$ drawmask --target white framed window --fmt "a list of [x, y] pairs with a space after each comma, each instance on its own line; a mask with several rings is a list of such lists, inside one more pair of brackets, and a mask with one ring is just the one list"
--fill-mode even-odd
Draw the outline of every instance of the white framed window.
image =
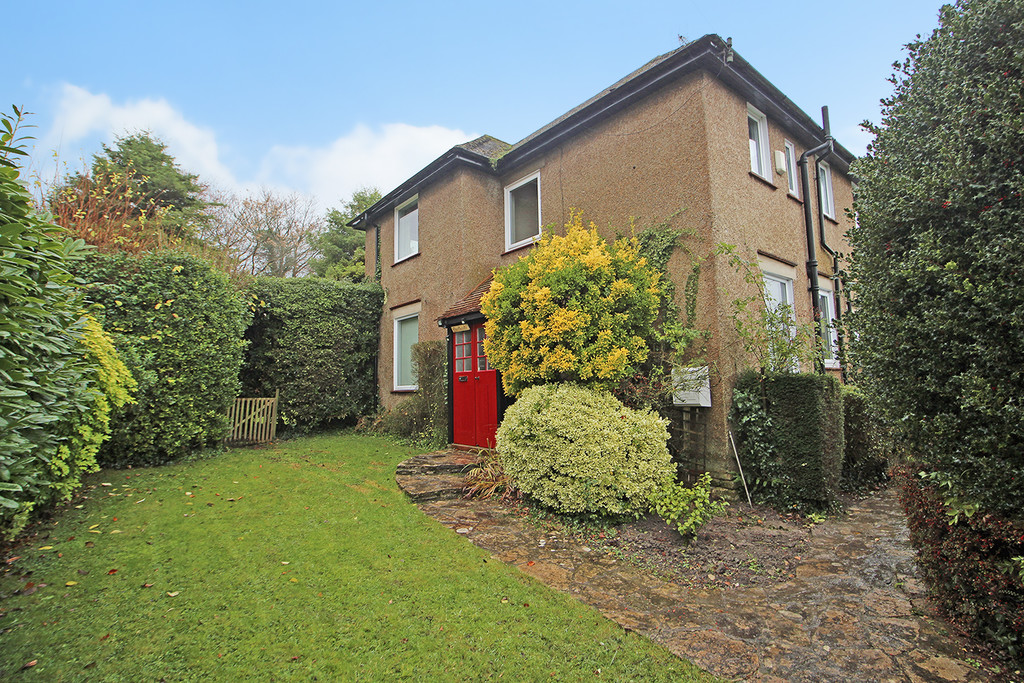
[[765, 179], [769, 179], [770, 169], [770, 160], [767, 119], [764, 114], [748, 103], [748, 125], [750, 160], [750, 171]]
[[531, 243], [539, 238], [541, 222], [539, 172], [538, 171], [505, 187], [505, 220], [506, 250]]
[[819, 185], [819, 199], [821, 203], [823, 213], [825, 216], [834, 220], [836, 219], [835, 212], [831, 171], [830, 167], [827, 162], [820, 162], [819, 167], [818, 183]]
[[821, 323], [823, 328], [825, 341], [824, 348], [824, 360], [826, 368], [835, 369], [840, 368], [838, 353], [838, 331], [836, 327], [836, 317], [835, 298], [832, 290], [824, 286], [819, 286], [819, 307], [821, 315]]
[[782, 306], [788, 307], [788, 314], [791, 319], [793, 318], [793, 280], [790, 278], [766, 272], [763, 273], [764, 285], [765, 303], [772, 311], [776, 311]]
[[418, 195], [395, 208], [395, 255], [394, 262], [397, 263], [419, 253], [418, 226]]
[[418, 389], [416, 374], [412, 361], [412, 345], [418, 343], [418, 320], [419, 312], [395, 318], [394, 323], [394, 389], [398, 391]]
[[797, 167], [797, 159], [795, 145], [787, 139], [784, 143], [785, 149], [785, 156], [786, 170], [788, 181], [789, 194], [795, 197], [799, 198], [800, 194], [799, 189], [799, 183]]

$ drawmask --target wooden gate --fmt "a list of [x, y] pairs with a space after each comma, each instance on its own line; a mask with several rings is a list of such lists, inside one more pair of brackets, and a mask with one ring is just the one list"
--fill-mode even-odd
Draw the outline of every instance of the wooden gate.
[[269, 443], [275, 439], [278, 414], [279, 389], [273, 398], [236, 398], [228, 413], [230, 428], [229, 435], [225, 438], [225, 442], [234, 445]]

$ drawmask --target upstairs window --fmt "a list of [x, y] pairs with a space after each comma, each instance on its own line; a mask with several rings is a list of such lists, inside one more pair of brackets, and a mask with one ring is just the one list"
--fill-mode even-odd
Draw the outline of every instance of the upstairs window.
[[836, 219], [834, 202], [832, 181], [830, 167], [826, 162], [822, 162], [819, 166], [818, 185], [819, 183], [819, 198], [821, 203], [822, 211], [825, 216], [834, 220]]
[[785, 150], [786, 173], [787, 171], [789, 193], [795, 197], [799, 198], [799, 180], [797, 174], [797, 158], [794, 144], [787, 140], [784, 142]]
[[539, 236], [541, 223], [540, 208], [539, 171], [518, 181], [506, 187], [505, 194], [506, 250], [534, 242]]
[[415, 197], [395, 209], [395, 263], [401, 261], [419, 253], [418, 244], [418, 197]]
[[750, 164], [750, 171], [763, 178], [768, 179], [770, 159], [768, 140], [768, 129], [766, 116], [748, 103], [748, 121]]

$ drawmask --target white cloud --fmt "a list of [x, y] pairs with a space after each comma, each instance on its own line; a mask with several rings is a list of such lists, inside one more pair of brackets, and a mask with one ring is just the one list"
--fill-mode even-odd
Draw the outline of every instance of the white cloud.
[[400, 123], [390, 123], [374, 128], [361, 124], [323, 148], [274, 146], [267, 155], [263, 163], [261, 178], [274, 179], [289, 186], [306, 188], [331, 207], [350, 196], [353, 191], [365, 186], [376, 186], [385, 194], [448, 149], [475, 137], [462, 131], [436, 126], [419, 127]]
[[215, 132], [192, 123], [163, 99], [144, 99], [117, 104], [107, 94], [95, 94], [78, 86], [64, 83], [52, 127], [41, 141], [43, 149], [62, 151], [88, 139], [97, 136], [109, 145], [116, 136], [147, 130], [168, 145], [168, 149], [182, 168], [199, 175], [207, 183], [234, 188], [238, 184], [234, 174], [220, 161]]
[[221, 160], [216, 131], [194, 124], [164, 99], [146, 99], [115, 102], [106, 94], [97, 94], [75, 85], [63, 84], [52, 125], [39, 141], [38, 149], [57, 150], [60, 156], [89, 144], [88, 156], [97, 151], [99, 141], [109, 144], [119, 135], [145, 130], [165, 142], [180, 166], [215, 187], [234, 192], [247, 192], [262, 186], [314, 195], [323, 208], [333, 207], [360, 187], [375, 186], [386, 193], [452, 146], [470, 140], [474, 135], [440, 126], [419, 127], [401, 123], [384, 124], [373, 127], [360, 124], [324, 147], [274, 145], [268, 150], [255, 150], [246, 156], [262, 158], [255, 175], [230, 168]]

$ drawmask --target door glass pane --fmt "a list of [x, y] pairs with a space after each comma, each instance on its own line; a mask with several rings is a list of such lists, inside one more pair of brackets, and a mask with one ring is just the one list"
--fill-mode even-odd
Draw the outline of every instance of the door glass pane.
[[454, 338], [454, 354], [456, 361], [456, 372], [467, 372], [471, 371], [471, 347], [470, 334], [467, 330], [463, 332], [456, 332]]
[[484, 340], [486, 337], [485, 329], [481, 327], [477, 329], [477, 364], [478, 370], [490, 370], [491, 368], [485, 353], [484, 346]]

